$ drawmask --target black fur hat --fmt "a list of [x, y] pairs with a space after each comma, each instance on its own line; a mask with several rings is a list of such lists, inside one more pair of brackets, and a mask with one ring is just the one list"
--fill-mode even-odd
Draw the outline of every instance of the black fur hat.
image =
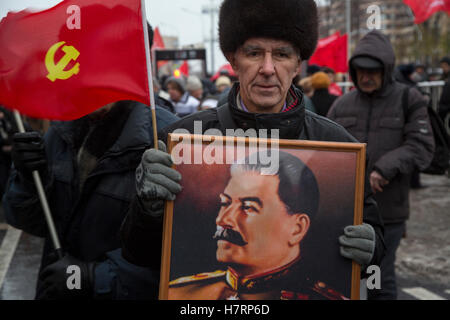
[[293, 44], [299, 50], [302, 61], [310, 58], [314, 51], [318, 40], [318, 20], [317, 7], [314, 0], [224, 0], [220, 8], [219, 25], [219, 37], [221, 49], [225, 56], [236, 51], [248, 39], [254, 37], [263, 37], [284, 40]]

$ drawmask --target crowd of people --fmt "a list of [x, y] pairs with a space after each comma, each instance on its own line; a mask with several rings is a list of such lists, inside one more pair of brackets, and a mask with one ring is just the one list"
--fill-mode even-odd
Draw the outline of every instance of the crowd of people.
[[[160, 80], [154, 77], [154, 82], [159, 104], [166, 107], [170, 111], [181, 117], [203, 110], [217, 107], [222, 100], [226, 97], [231, 87], [238, 79], [224, 70], [221, 75], [215, 79], [206, 77], [202, 78], [196, 75], [187, 76], [162, 76]], [[338, 76], [341, 80], [345, 74], [337, 74], [332, 68], [325, 66], [321, 67], [314, 64], [308, 66], [306, 75], [302, 77], [298, 76], [294, 78], [293, 83], [296, 87], [302, 90], [305, 95], [306, 109], [325, 117], [335, 100], [342, 95], [345, 90], [353, 90], [355, 86], [348, 88], [341, 88], [337, 82]], [[396, 81], [417, 89], [424, 95], [431, 99], [429, 92], [418, 86], [419, 82], [440, 81], [446, 82], [441, 93], [438, 112], [444, 121], [450, 109], [448, 80], [450, 75], [450, 57], [443, 57], [439, 63], [439, 72], [428, 74], [424, 64], [399, 64], [394, 68], [392, 76]]]
[[[166, 151], [167, 135], [180, 127], [193, 133], [194, 121], [202, 121], [204, 131], [214, 128], [225, 134], [226, 129], [242, 128], [279, 129], [281, 139], [368, 143], [368, 156], [363, 215], [363, 224], [346, 227], [338, 239], [340, 256], [355, 262], [365, 270], [369, 265], [380, 265], [382, 270], [381, 289], [369, 291], [369, 299], [396, 299], [395, 254], [404, 233], [409, 213], [408, 195], [411, 174], [424, 168], [430, 163], [434, 149], [434, 142], [427, 111], [428, 101], [414, 84], [424, 79], [423, 67], [399, 66], [395, 70], [395, 55], [388, 38], [379, 31], [370, 31], [358, 44], [349, 62], [350, 75], [355, 87], [345, 93], [336, 83], [336, 73], [329, 67], [309, 66], [307, 77], [300, 78], [301, 66], [313, 54], [318, 38], [317, 8], [314, 0], [286, 0], [281, 7], [278, 0], [246, 1], [224, 0], [220, 10], [219, 39], [222, 52], [236, 72], [236, 79], [224, 73], [213, 81], [195, 76], [154, 78], [160, 146], [154, 148], [150, 108], [138, 102], [120, 101], [108, 105], [80, 119], [68, 122], [54, 121], [44, 136], [35, 131], [13, 134], [15, 128], [9, 128], [10, 135], [2, 141], [2, 152], [10, 155], [9, 161], [2, 161], [8, 169], [6, 185], [2, 202], [7, 222], [17, 228], [46, 239], [36, 292], [36, 299], [157, 299], [160, 271], [164, 205], [181, 191], [182, 175], [172, 167], [172, 159]], [[62, 259], [55, 255], [31, 174], [36, 170], [40, 173], [64, 252]], [[443, 58], [441, 64], [446, 80], [440, 104], [440, 113], [444, 116], [450, 112], [449, 95], [450, 58]], [[79, 265], [82, 271], [81, 290], [68, 290], [66, 268], [71, 265]], [[251, 288], [243, 293], [225, 281], [221, 287], [236, 298], [244, 298]], [[283, 202], [290, 190], [285, 190], [279, 178], [273, 185]], [[220, 227], [239, 233], [242, 225], [232, 222], [222, 223]], [[240, 277], [252, 277], [251, 268], [240, 267]], [[301, 298], [307, 295], [297, 292], [289, 297]], [[407, 103], [407, 113], [403, 112], [403, 101]], [[257, 169], [247, 168], [254, 177]], [[265, 274], [274, 274], [276, 269], [269, 269]], [[0, 120], [5, 119], [7, 113], [0, 113]], [[286, 205], [288, 211], [295, 207]]]

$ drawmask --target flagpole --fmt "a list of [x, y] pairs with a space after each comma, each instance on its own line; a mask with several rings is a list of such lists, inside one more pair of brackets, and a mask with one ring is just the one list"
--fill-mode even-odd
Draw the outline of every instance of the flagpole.
[[[53, 243], [55, 249], [59, 257], [62, 258], [62, 250], [50, 210], [45, 193], [39, 173], [36, 169], [32, 173], [32, 174], [38, 194], [42, 207], [48, 227], [51, 239]], [[20, 133], [24, 133], [25, 131], [22, 120], [18, 111], [14, 110], [13, 112], [16, 123], [18, 127]]]
[[[352, 41], [351, 28], [351, 0], [346, 0], [346, 24], [347, 42], [347, 61], [349, 61], [351, 56], [351, 45]], [[347, 72], [347, 81], [349, 81], [349, 72]]]
[[150, 47], [148, 35], [147, 22], [145, 4], [145, 0], [141, 0], [142, 20], [143, 27], [144, 33], [145, 48], [146, 54], [146, 63], [149, 89], [152, 118], [153, 133], [154, 141], [154, 148], [158, 150], [157, 122], [156, 119], [156, 107], [154, 94], [153, 83], [152, 71], [150, 55]]

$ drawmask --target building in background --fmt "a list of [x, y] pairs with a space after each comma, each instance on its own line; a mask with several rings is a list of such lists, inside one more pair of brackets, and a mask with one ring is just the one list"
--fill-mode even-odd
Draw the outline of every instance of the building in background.
[[[351, 51], [353, 51], [355, 45], [368, 31], [367, 22], [371, 15], [367, 10], [369, 6], [376, 5], [380, 8], [381, 28], [382, 32], [388, 36], [394, 48], [398, 63], [421, 63], [431, 67], [437, 66], [440, 58], [446, 55], [450, 52], [450, 18], [443, 12], [437, 12], [433, 16], [423, 23], [418, 25], [414, 24], [414, 15], [407, 5], [403, 4], [403, 0], [380, 0], [376, 1], [370, 0], [351, 0]], [[346, 33], [346, 5], [347, 1], [341, 0], [325, 0], [319, 8], [320, 26], [319, 32], [321, 38], [327, 37], [339, 30], [342, 34]]]

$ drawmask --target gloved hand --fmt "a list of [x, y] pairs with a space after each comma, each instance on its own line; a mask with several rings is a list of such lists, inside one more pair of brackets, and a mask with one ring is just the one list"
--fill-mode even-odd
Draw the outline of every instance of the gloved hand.
[[176, 196], [182, 189], [179, 183], [181, 179], [181, 174], [177, 171], [171, 168], [173, 163], [171, 157], [166, 151], [166, 146], [162, 141], [158, 141], [159, 150], [153, 149], [149, 149], [144, 152], [141, 162], [136, 170], [136, 186], [137, 194], [147, 213], [155, 217], [160, 217], [164, 211], [164, 200], [175, 200]]
[[[63, 258], [45, 267], [41, 272], [39, 276], [41, 283], [35, 299], [42, 300], [65, 299], [88, 299], [93, 297], [95, 268], [95, 263], [90, 263], [84, 262], [70, 255], [66, 254]], [[69, 266], [78, 266], [80, 271], [80, 285], [79, 289], [72, 287], [76, 282], [73, 277], [78, 273], [68, 269]], [[69, 289], [69, 283], [72, 289]]]
[[374, 254], [375, 248], [375, 244], [376, 238], [375, 231], [371, 225], [365, 223], [361, 225], [351, 225], [344, 228], [344, 235], [339, 237], [340, 249], [341, 255], [347, 258], [351, 259], [360, 264], [363, 268], [368, 266]]
[[32, 171], [37, 170], [42, 172], [47, 170], [47, 162], [44, 147], [44, 142], [40, 134], [35, 131], [30, 132], [20, 133], [14, 134], [12, 141], [12, 152], [11, 154], [12, 160], [16, 169], [27, 178], [31, 179], [31, 175]]

